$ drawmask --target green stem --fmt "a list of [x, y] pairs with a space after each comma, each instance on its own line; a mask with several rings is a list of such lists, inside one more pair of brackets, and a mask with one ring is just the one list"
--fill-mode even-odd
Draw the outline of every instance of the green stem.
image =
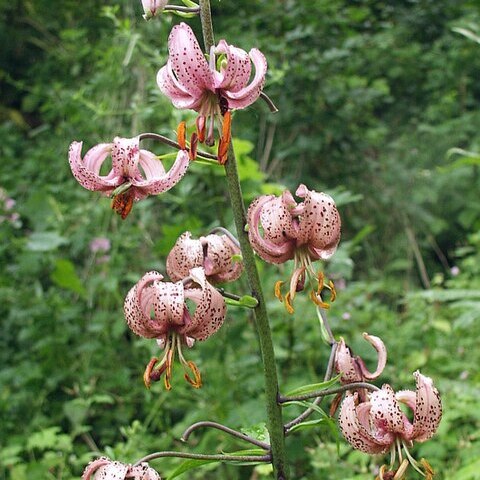
[[[286, 458], [285, 437], [282, 414], [282, 410], [278, 402], [279, 392], [274, 349], [267, 311], [253, 251], [244, 228], [246, 223], [246, 214], [233, 147], [231, 144], [228, 153], [228, 159], [225, 165], [226, 177], [237, 234], [241, 249], [245, 269], [252, 295], [258, 300], [258, 304], [254, 310], [255, 324], [259, 340], [262, 360], [264, 369], [265, 390], [267, 417], [267, 428], [269, 432], [275, 480], [288, 480], [288, 471]], [[213, 27], [211, 17], [210, 0], [200, 0], [200, 15], [206, 52], [209, 53], [211, 47], [214, 43]]]

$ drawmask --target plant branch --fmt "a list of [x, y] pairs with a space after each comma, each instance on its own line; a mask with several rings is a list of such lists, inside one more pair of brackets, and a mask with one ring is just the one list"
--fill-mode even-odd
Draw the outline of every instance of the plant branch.
[[[178, 143], [172, 140], [167, 137], [160, 134], [147, 132], [148, 133], [143, 133], [139, 135], [139, 140], [150, 139], [162, 142], [163, 143], [179, 150], [182, 148]], [[207, 159], [211, 159], [216, 161], [218, 164], [218, 159], [216, 155], [201, 151], [197, 151], [197, 156], [203, 157]], [[187, 147], [187, 152], [190, 149]]]
[[273, 113], [277, 113], [278, 111], [278, 109], [274, 103], [267, 94], [266, 94], [262, 91], [260, 94], [260, 98], [265, 101], [269, 108], [272, 114]]
[[165, 451], [160, 451], [148, 455], [142, 458], [133, 465], [136, 466], [144, 462], [148, 462], [155, 459], [169, 457], [193, 459], [204, 460], [221, 461], [244, 462], [270, 462], [272, 457], [268, 454], [264, 455], [241, 455], [215, 454], [198, 454], [185, 452]]
[[165, 12], [173, 12], [177, 11], [183, 13], [191, 13], [198, 14], [201, 8], [197, 7], [191, 7], [172, 5], [166, 5], [163, 10]]
[[287, 403], [291, 401], [300, 401], [331, 395], [349, 390], [364, 388], [371, 391], [377, 391], [381, 389], [372, 384], [364, 382], [353, 382], [348, 384], [333, 388], [315, 391], [306, 394], [289, 396], [280, 396], [278, 400], [280, 404]]
[[193, 431], [199, 428], [206, 427], [215, 428], [231, 435], [235, 437], [253, 444], [265, 450], [270, 451], [270, 445], [267, 443], [258, 440], [243, 433], [230, 428], [218, 423], [210, 421], [202, 421], [194, 424], [187, 428], [182, 435], [181, 440], [187, 442], [190, 436]]
[[225, 235], [239, 248], [240, 248], [240, 244], [237, 238], [227, 229], [223, 227], [214, 227], [210, 232], [210, 234], [221, 233]]
[[[287, 480], [287, 470], [285, 441], [281, 408], [277, 401], [279, 394], [275, 355], [269, 321], [260, 280], [253, 251], [244, 228], [246, 221], [246, 213], [238, 175], [237, 164], [232, 144], [230, 144], [225, 169], [227, 182], [238, 239], [240, 243], [245, 270], [252, 294], [258, 301], [257, 307], [253, 309], [257, 333], [259, 341], [265, 380], [265, 393], [267, 416], [267, 427], [270, 437], [272, 457], [271, 461], [274, 469], [274, 476], [276, 480]], [[200, 16], [205, 47], [207, 54], [214, 43], [214, 37], [209, 0], [200, 0]]]

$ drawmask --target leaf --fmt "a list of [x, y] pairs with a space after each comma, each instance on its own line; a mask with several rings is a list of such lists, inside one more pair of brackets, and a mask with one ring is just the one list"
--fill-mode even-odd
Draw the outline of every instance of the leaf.
[[167, 479], [170, 480], [177, 477], [186, 472], [204, 465], [215, 463], [221, 463], [217, 460], [204, 460], [190, 459], [185, 461], [177, 468], [170, 474], [168, 475]]
[[67, 239], [61, 236], [56, 232], [33, 232], [30, 236], [26, 246], [27, 250], [38, 252], [44, 252], [51, 251], [56, 249], [60, 246], [68, 243]]
[[55, 263], [55, 270], [51, 273], [50, 277], [53, 282], [58, 286], [65, 289], [72, 291], [79, 294], [83, 296], [86, 294], [86, 290], [81, 280], [76, 273], [75, 268], [72, 262], [68, 260], [64, 259], [58, 259]]
[[299, 430], [316, 427], [317, 426], [323, 423], [325, 423], [325, 418], [320, 418], [322, 419], [318, 419], [306, 421], [293, 426], [289, 431], [289, 432], [293, 432], [294, 431]]
[[455, 27], [451, 30], [462, 35], [471, 40], [472, 40], [477, 43], [480, 44], [480, 36], [476, 34], [470, 30], [460, 27]]
[[315, 391], [324, 390], [329, 388], [334, 385], [339, 381], [340, 375], [337, 376], [328, 381], [324, 382], [306, 385], [297, 388], [286, 393], [285, 396], [289, 397], [290, 396], [294, 396], [308, 394]]

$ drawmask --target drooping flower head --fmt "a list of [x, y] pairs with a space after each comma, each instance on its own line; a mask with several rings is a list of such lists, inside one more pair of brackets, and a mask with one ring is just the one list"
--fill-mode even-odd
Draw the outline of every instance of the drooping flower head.
[[[337, 373], [341, 374], [340, 381], [343, 385], [358, 382], [371, 381], [378, 378], [384, 370], [387, 359], [387, 353], [386, 348], [382, 340], [378, 337], [363, 333], [363, 338], [369, 342], [377, 352], [378, 356], [376, 371], [372, 372], [368, 370], [362, 358], [358, 355], [354, 356], [351, 350], [346, 344], [342, 337], [337, 347], [334, 366]], [[358, 389], [359, 396], [362, 401], [366, 401], [366, 393], [364, 389]]]
[[[183, 109], [191, 109], [199, 113], [197, 124], [199, 141], [214, 145], [214, 129], [215, 117], [225, 117], [224, 122], [228, 123], [227, 128], [222, 128], [222, 138], [219, 149], [226, 153], [227, 144], [230, 140], [230, 110], [247, 108], [258, 98], [264, 85], [267, 65], [264, 55], [257, 48], [252, 48], [248, 54], [243, 50], [228, 44], [224, 39], [210, 49], [208, 62], [193, 32], [187, 24], [182, 23], [173, 27], [168, 40], [169, 57], [166, 65], [159, 70], [156, 80], [162, 93], [169, 97], [176, 108]], [[251, 80], [253, 62], [255, 73]], [[208, 124], [208, 134], [205, 133]]]
[[[339, 414], [339, 426], [345, 438], [354, 448], [369, 454], [383, 454], [390, 451], [392, 468], [398, 453], [400, 465], [403, 461], [402, 448], [411, 465], [418, 471], [427, 478], [432, 478], [433, 472], [428, 463], [424, 460], [417, 462], [408, 451], [414, 441], [423, 442], [431, 438], [436, 431], [440, 422], [442, 414], [442, 406], [440, 396], [431, 379], [421, 374], [417, 370], [414, 374], [416, 381], [416, 391], [405, 390], [395, 393], [388, 383], [383, 385], [382, 389], [369, 394], [367, 402], [359, 402], [358, 394], [347, 392]], [[405, 414], [400, 407], [401, 402], [413, 412], [413, 423]], [[387, 478], [382, 471], [382, 477]]]
[[243, 268], [243, 264], [232, 257], [240, 255], [240, 247], [226, 234], [221, 235], [211, 234], [203, 236], [198, 239], [191, 239], [191, 232], [184, 232], [177, 240], [174, 246], [168, 255], [166, 262], [167, 273], [172, 281], [178, 281], [188, 276], [191, 269], [197, 267], [203, 267], [208, 281], [212, 283], [230, 282], [235, 280], [241, 275]]
[[[162, 281], [163, 277], [160, 273], [153, 271], [145, 274], [137, 284], [129, 291], [124, 304], [125, 317], [129, 327], [136, 334], [146, 338], [155, 338], [159, 346], [164, 349], [164, 356], [160, 359], [153, 357], [144, 372], [144, 382], [148, 388], [152, 380], [157, 382], [165, 371], [164, 383], [167, 390], [171, 389], [171, 379], [173, 362], [176, 352], [185, 371], [185, 379], [196, 388], [201, 387], [201, 376], [195, 364], [185, 359], [182, 352], [183, 346], [192, 347], [196, 340], [206, 340], [220, 328], [225, 318], [226, 306], [222, 296], [206, 279], [203, 268], [193, 268], [188, 277], [175, 283]], [[194, 312], [187, 303], [187, 299], [195, 306]], [[190, 377], [189, 372], [193, 373], [194, 379]]]
[[146, 21], [152, 18], [163, 11], [169, 0], [142, 0], [142, 5], [144, 10], [144, 14], [143, 16]]
[[[189, 165], [189, 153], [185, 150], [179, 150], [175, 162], [167, 173], [155, 154], [139, 148], [139, 137], [125, 138], [116, 137], [112, 143], [99, 144], [87, 151], [82, 160], [81, 156], [82, 142], [75, 141], [70, 145], [69, 154], [69, 162], [73, 175], [82, 186], [88, 190], [101, 192], [105, 195], [112, 196], [112, 208], [124, 218], [129, 214], [134, 202], [142, 199], [149, 195], [157, 195], [170, 189], [183, 177]], [[101, 175], [100, 170], [109, 155], [112, 160], [111, 169], [107, 175]]]
[[[336, 296], [332, 282], [324, 286], [323, 275], [316, 273], [313, 268], [312, 262], [320, 259], [324, 260], [330, 258], [335, 252], [340, 239], [341, 222], [339, 214], [334, 201], [329, 195], [309, 190], [303, 183], [296, 189], [296, 195], [304, 200], [297, 203], [290, 192], [286, 191], [279, 197], [272, 195], [263, 195], [254, 200], [248, 210], [247, 218], [249, 239], [253, 248], [260, 257], [269, 263], [280, 264], [294, 258], [295, 265], [290, 284], [290, 289], [285, 298], [285, 304], [288, 311], [293, 312], [292, 302], [296, 292], [304, 289], [305, 275], [309, 275], [309, 280], [316, 279], [317, 287], [311, 293], [312, 300], [323, 308], [328, 308], [328, 304], [321, 300], [320, 293], [325, 286], [332, 291], [332, 302]], [[276, 289], [276, 294], [278, 298], [283, 300], [280, 290], [282, 282], [277, 282]]]
[[83, 473], [82, 480], [125, 480], [129, 479], [134, 480], [161, 480], [161, 479], [158, 473], [146, 463], [141, 463], [140, 465], [134, 466], [111, 460], [106, 457], [101, 457], [88, 464]]

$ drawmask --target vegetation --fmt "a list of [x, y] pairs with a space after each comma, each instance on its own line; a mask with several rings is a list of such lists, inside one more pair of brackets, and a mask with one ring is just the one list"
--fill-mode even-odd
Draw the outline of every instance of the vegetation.
[[[1, 81], [0, 128], [1, 175], [0, 208], [0, 363], [0, 479], [77, 479], [92, 456], [101, 453], [132, 462], [152, 451], [183, 448], [178, 439], [189, 424], [208, 418], [259, 436], [264, 432], [263, 381], [255, 331], [248, 311], [230, 309], [226, 323], [211, 341], [195, 346], [195, 360], [204, 374], [204, 387], [197, 391], [177, 380], [173, 392], [143, 388], [141, 373], [155, 346], [133, 335], [125, 324], [122, 307], [125, 294], [146, 270], [165, 270], [165, 257], [180, 233], [187, 229], [198, 235], [219, 223], [232, 228], [222, 169], [195, 163], [181, 183], [161, 197], [142, 200], [124, 222], [109, 209], [109, 200], [77, 187], [67, 163], [67, 149], [73, 138], [88, 146], [149, 130], [171, 136], [180, 120], [195, 117], [175, 110], [155, 85], [155, 75], [167, 57], [166, 37], [177, 18], [169, 15], [144, 23], [140, 1], [74, 1], [17, 0], [0, 2]], [[335, 197], [343, 222], [340, 250], [326, 267], [340, 294], [328, 313], [333, 326], [362, 357], [374, 361], [374, 353], [357, 334], [365, 330], [384, 339], [390, 357], [382, 380], [397, 388], [413, 388], [412, 372], [418, 369], [432, 377], [442, 394], [445, 414], [435, 439], [416, 447], [416, 458], [427, 457], [441, 479], [480, 480], [479, 338], [480, 332], [480, 153], [480, 44], [480, 8], [477, 1], [431, 0], [388, 2], [331, 0], [243, 2], [213, 1], [217, 40], [224, 37], [245, 50], [256, 44], [268, 58], [269, 70], [265, 90], [281, 111], [273, 116], [262, 102], [235, 114], [234, 135], [242, 185], [247, 203], [261, 193], [278, 193], [301, 182]], [[281, 386], [284, 391], [318, 381], [329, 357], [305, 299], [296, 298], [295, 315], [288, 315], [273, 294], [273, 284], [282, 275], [277, 268], [258, 262], [271, 316]], [[319, 423], [286, 440], [294, 479], [371, 479], [382, 460], [355, 451], [341, 439], [333, 422], [318, 415]], [[271, 474], [268, 466], [244, 467], [210, 464], [188, 472], [183, 478], [261, 479]], [[193, 451], [232, 452], [243, 444], [210, 430], [192, 436]], [[183, 461], [169, 458], [157, 463], [162, 477], [171, 478]], [[91, 242], [102, 236], [110, 240], [109, 249], [95, 251]], [[284, 410], [288, 419], [300, 414], [302, 407], [291, 405]], [[247, 290], [245, 279], [233, 287], [240, 296]]]

